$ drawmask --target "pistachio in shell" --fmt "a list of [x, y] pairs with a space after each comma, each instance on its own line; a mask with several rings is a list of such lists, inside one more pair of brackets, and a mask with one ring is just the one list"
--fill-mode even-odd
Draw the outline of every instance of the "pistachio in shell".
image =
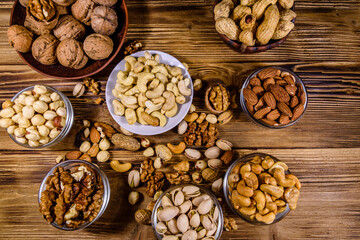
[[146, 209], [138, 209], [135, 213], [135, 218], [136, 222], [140, 223], [141, 224], [147, 225], [151, 223], [151, 213], [152, 215], [151, 211], [150, 211]]

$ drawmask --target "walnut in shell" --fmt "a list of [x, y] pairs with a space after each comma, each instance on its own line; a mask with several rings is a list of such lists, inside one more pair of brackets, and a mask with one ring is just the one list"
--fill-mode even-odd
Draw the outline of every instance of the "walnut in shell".
[[74, 39], [71, 38], [61, 41], [57, 48], [56, 53], [59, 63], [64, 66], [76, 69], [80, 69], [84, 67], [86, 64], [88, 60], [88, 58], [85, 54], [82, 48], [82, 43]]
[[33, 44], [32, 47], [32, 54], [35, 59], [41, 63], [45, 65], [52, 65], [56, 63], [57, 61], [56, 53], [56, 49], [59, 43], [59, 41], [53, 35], [49, 34], [44, 34], [36, 39]]
[[94, 2], [100, 5], [108, 6], [112, 6], [116, 4], [117, 0], [94, 0]]
[[94, 7], [95, 3], [91, 0], [78, 0], [71, 6], [71, 10], [72, 14], [76, 19], [80, 21], [86, 25], [90, 26], [91, 22], [91, 17]]
[[75, 0], [53, 0], [57, 5], [64, 6], [69, 6], [75, 2]]
[[84, 50], [88, 57], [89, 57], [94, 60], [101, 60], [106, 58], [110, 55], [113, 50], [113, 42], [110, 37], [109, 37], [105, 35], [95, 33], [86, 37], [86, 38], [84, 42]]
[[54, 30], [53, 31], [55, 36], [61, 41], [68, 38], [72, 38], [78, 40], [82, 40], [85, 36], [85, 28], [83, 24], [70, 15], [65, 15], [60, 18], [58, 23]]
[[31, 50], [31, 46], [33, 41], [33, 35], [29, 30], [22, 26], [18, 25], [13, 25], [9, 27], [7, 32], [8, 38], [10, 45], [14, 47], [17, 51], [24, 53], [28, 52]]
[[91, 25], [93, 29], [96, 33], [98, 33], [106, 35], [112, 35], [115, 31], [118, 25], [118, 21], [116, 13], [113, 9], [110, 8], [105, 6], [99, 6], [94, 9], [94, 10], [91, 16]]

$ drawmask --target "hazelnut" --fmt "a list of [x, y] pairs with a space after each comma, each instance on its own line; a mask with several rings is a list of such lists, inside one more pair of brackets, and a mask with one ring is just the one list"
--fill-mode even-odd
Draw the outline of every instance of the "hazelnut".
[[17, 51], [24, 53], [28, 52], [31, 50], [31, 46], [33, 41], [33, 35], [29, 30], [22, 26], [18, 25], [13, 25], [9, 27], [7, 32], [8, 38], [10, 45], [14, 47]]
[[55, 101], [53, 102], [60, 100], [60, 95], [58, 93], [54, 92], [52, 93], [51, 93], [50, 97], [52, 101]]
[[81, 145], [79, 150], [84, 153], [88, 152], [91, 146], [90, 142], [86, 141], [84, 141]]
[[47, 120], [52, 120], [57, 116], [56, 112], [55, 112], [51, 110], [47, 110], [43, 115], [43, 117]]
[[115, 11], [112, 9], [108, 7], [104, 6], [99, 6], [94, 9], [94, 10], [91, 16], [91, 25], [93, 29], [96, 33], [98, 33], [110, 36], [114, 33], [118, 25], [118, 19]]
[[15, 111], [12, 107], [8, 107], [3, 109], [0, 111], [0, 116], [3, 118], [11, 118], [14, 114], [15, 116]]
[[37, 147], [41, 144], [36, 140], [29, 140], [28, 143], [30, 147]]
[[26, 133], [26, 132], [25, 128], [17, 127], [14, 131], [14, 135], [19, 138], [24, 137]]
[[53, 139], [59, 135], [61, 131], [56, 128], [54, 128], [50, 131], [49, 136], [52, 140]]
[[89, 137], [90, 133], [89, 127], [88, 129], [87, 127], [84, 131], [84, 137], [87, 138]]
[[106, 162], [110, 157], [110, 153], [107, 151], [99, 151], [96, 157], [99, 162]]
[[9, 118], [4, 118], [0, 119], [0, 127], [5, 128], [11, 127], [10, 126], [15, 124], [13, 120]]
[[31, 119], [31, 121], [32, 125], [37, 126], [43, 125], [45, 122], [46, 121], [44, 117], [40, 114], [38, 114], [34, 115]]
[[114, 46], [113, 42], [110, 37], [109, 37], [105, 35], [95, 33], [86, 37], [85, 41], [84, 42], [84, 50], [88, 57], [89, 57], [94, 60], [100, 60], [105, 59], [109, 57], [113, 50], [113, 46]]
[[57, 63], [56, 53], [56, 49], [59, 43], [59, 42], [53, 35], [49, 34], [44, 34], [37, 38], [34, 42], [32, 46], [32, 54], [35, 59], [41, 63], [45, 65], [52, 65], [56, 63]]
[[54, 35], [61, 41], [65, 40], [70, 38], [78, 40], [82, 40], [85, 36], [85, 27], [77, 20], [72, 16], [70, 15], [63, 15], [59, 20], [57, 25], [53, 30]]
[[22, 114], [25, 118], [30, 119], [34, 116], [35, 112], [32, 106], [24, 106], [22, 109]]
[[34, 92], [37, 94], [38, 94], [42, 95], [47, 93], [48, 92], [48, 88], [47, 90], [46, 86], [42, 85], [35, 85], [33, 91]]
[[90, 26], [91, 22], [91, 17], [93, 9], [95, 5], [93, 1], [91, 0], [77, 0], [71, 7], [71, 11], [73, 16], [78, 20], [85, 24], [85, 25]]
[[108, 139], [104, 138], [100, 141], [99, 146], [99, 148], [104, 151], [108, 150], [110, 146], [110, 141]]
[[25, 105], [26, 105], [30, 106], [34, 104], [35, 100], [35, 97], [32, 95], [28, 96], [25, 98]]
[[83, 120], [83, 126], [87, 128], [91, 126], [89, 125], [91, 125], [89, 120]]
[[62, 117], [66, 117], [67, 115], [67, 113], [66, 108], [62, 107], [59, 107], [56, 111], [57, 115], [58, 115]]
[[48, 128], [44, 125], [39, 126], [37, 127], [40, 135], [43, 136], [48, 136], [50, 132], [49, 128]]
[[44, 145], [45, 144], [49, 143], [50, 140], [48, 136], [41, 136], [39, 140], [39, 143]]
[[44, 101], [38, 100], [33, 103], [33, 108], [36, 112], [41, 113], [43, 113], [48, 110], [48, 103], [47, 105]]
[[69, 38], [71, 39], [66, 39], [60, 42], [58, 46], [56, 51], [58, 60], [60, 64], [66, 67], [74, 68], [75, 69], [79, 69], [83, 68], [86, 64], [88, 60], [88, 58], [85, 54], [82, 48], [82, 44], [74, 39]]

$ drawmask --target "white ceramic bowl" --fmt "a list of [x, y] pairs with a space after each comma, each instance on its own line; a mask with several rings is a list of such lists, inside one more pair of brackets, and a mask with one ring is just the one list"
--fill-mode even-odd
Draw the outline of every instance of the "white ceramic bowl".
[[[143, 135], [157, 135], [168, 131], [177, 126], [181, 122], [188, 112], [190, 108], [193, 98], [193, 86], [190, 74], [179, 60], [172, 56], [166, 53], [159, 51], [151, 50], [147, 51], [153, 55], [157, 54], [160, 55], [160, 62], [171, 66], [175, 66], [181, 68], [183, 76], [190, 79], [190, 86], [187, 86], [192, 89], [192, 94], [186, 98], [186, 102], [183, 104], [178, 104], [178, 113], [173, 117], [167, 119], [168, 121], [164, 127], [157, 126], [143, 125], [139, 124], [138, 122], [132, 125], [128, 124], [128, 123], [124, 116], [119, 116], [115, 115], [113, 106], [112, 101], [117, 98], [112, 94], [112, 89], [114, 89], [117, 79], [117, 75], [118, 71], [125, 69], [125, 59], [118, 63], [111, 73], [108, 79], [106, 87], [106, 98], [107, 106], [111, 115], [116, 122], [121, 126], [127, 130], [136, 134]], [[145, 51], [141, 51], [133, 54], [130, 56], [136, 57], [140, 57], [145, 55]]]

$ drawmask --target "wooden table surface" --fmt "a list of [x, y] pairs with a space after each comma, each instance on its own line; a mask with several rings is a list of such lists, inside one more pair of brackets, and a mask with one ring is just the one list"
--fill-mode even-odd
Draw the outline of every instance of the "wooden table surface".
[[[229, 85], [240, 86], [248, 74], [257, 68], [270, 65], [280, 65], [295, 71], [304, 81], [309, 94], [309, 104], [305, 116], [294, 126], [279, 130], [261, 128], [249, 121], [239, 107], [235, 112], [235, 116], [229, 124], [220, 126], [221, 137], [232, 141], [239, 154], [243, 155], [257, 151], [271, 154], [286, 162], [292, 171], [303, 183], [298, 208], [280, 222], [269, 226], [253, 226], [236, 217], [238, 231], [223, 233], [222, 239], [347, 239], [360, 237], [360, 52], [360, 3], [353, 0], [331, 1], [320, 1], [296, 0], [296, 27], [282, 46], [264, 53], [242, 55], [230, 50], [220, 39], [213, 26], [211, 0], [148, 0], [128, 0], [129, 24], [127, 39], [139, 39], [144, 45], [144, 49], [164, 51], [187, 63], [193, 77], [205, 80], [216, 78], [222, 79]], [[127, 184], [127, 175], [114, 172], [107, 163], [100, 165], [109, 177], [111, 188], [111, 199], [106, 212], [96, 223], [84, 230], [69, 232], [61, 231], [47, 224], [38, 211], [38, 191], [42, 178], [54, 164], [57, 156], [74, 149], [75, 126], [67, 137], [57, 146], [36, 151], [22, 148], [10, 140], [5, 130], [0, 131], [0, 239], [43, 239], [155, 239], [151, 227], [137, 225], [132, 216], [137, 208], [146, 206], [150, 199], [146, 197], [140, 206], [130, 206], [127, 202], [127, 196], [130, 190]], [[116, 125], [108, 112], [107, 107], [93, 104], [95, 96], [88, 93], [78, 99], [73, 98], [71, 92], [77, 80], [58, 80], [41, 75], [26, 65], [8, 43], [6, 34], [13, 0], [2, 0], [0, 6], [0, 102], [9, 99], [22, 88], [41, 83], [53, 86], [62, 91], [70, 98], [75, 111], [76, 125], [82, 119], [107, 122]], [[138, 169], [143, 158], [141, 152], [132, 153], [118, 149], [111, 149], [112, 159], [133, 162]], [[178, 142], [182, 137], [171, 131], [156, 137], [150, 137], [153, 143]], [[101, 95], [103, 97], [107, 78], [114, 66], [120, 60], [115, 60], [110, 66], [94, 77], [102, 82]], [[205, 110], [204, 102], [197, 96], [194, 103], [198, 109]], [[225, 212], [235, 217], [226, 207]], [[144, 193], [144, 187], [139, 190]]]

